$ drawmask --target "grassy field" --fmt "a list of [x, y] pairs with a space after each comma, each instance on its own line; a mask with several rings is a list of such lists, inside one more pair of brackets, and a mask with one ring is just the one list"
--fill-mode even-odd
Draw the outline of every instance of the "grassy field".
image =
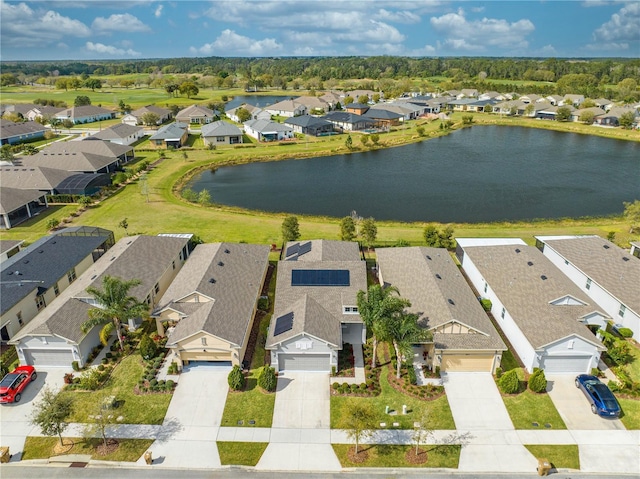
[[[545, 424], [550, 424], [552, 429], [567, 429], [565, 425], [549, 396], [545, 393], [539, 395], [528, 390], [516, 395], [502, 396], [503, 401], [514, 425], [515, 429], [545, 429]], [[537, 422], [538, 426], [532, 424]]]
[[137, 461], [152, 444], [154, 440], [148, 439], [118, 439], [119, 447], [112, 453], [105, 455], [101, 455], [96, 450], [96, 446], [103, 444], [102, 439], [67, 438], [63, 437], [65, 446], [73, 442], [73, 446], [60, 452], [55, 451], [55, 447], [59, 442], [58, 437], [37, 437], [29, 436], [26, 439], [23, 451], [22, 460], [43, 459], [64, 454], [76, 454], [91, 455], [92, 459], [98, 460], [132, 462]]
[[621, 420], [625, 427], [629, 430], [640, 430], [640, 400], [634, 399], [627, 399], [617, 397], [620, 404], [624, 414], [621, 418]]
[[577, 445], [526, 445], [525, 447], [537, 458], [544, 458], [550, 461], [551, 465], [555, 468], [570, 469], [580, 469], [579, 451]]
[[354, 446], [341, 444], [332, 444], [334, 449], [342, 467], [382, 467], [397, 468], [401, 467], [424, 468], [449, 468], [456, 469], [458, 466], [461, 447], [456, 445], [444, 446], [422, 446], [421, 449], [426, 452], [428, 459], [422, 464], [416, 464], [408, 462], [406, 458], [407, 453], [415, 448], [415, 446], [403, 445], [361, 445], [359, 449], [368, 455], [368, 459], [364, 462], [356, 463], [352, 462], [348, 456], [348, 451]]
[[254, 466], [258, 463], [268, 444], [269, 443], [239, 442], [217, 442], [218, 451], [220, 457], [221, 465], [231, 465]]

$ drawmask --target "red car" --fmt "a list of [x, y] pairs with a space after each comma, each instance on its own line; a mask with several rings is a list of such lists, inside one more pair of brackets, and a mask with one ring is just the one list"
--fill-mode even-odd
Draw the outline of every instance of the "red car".
[[33, 366], [26, 365], [17, 367], [14, 371], [6, 375], [0, 382], [0, 403], [16, 403], [20, 401], [22, 393], [29, 383], [36, 379], [37, 375]]

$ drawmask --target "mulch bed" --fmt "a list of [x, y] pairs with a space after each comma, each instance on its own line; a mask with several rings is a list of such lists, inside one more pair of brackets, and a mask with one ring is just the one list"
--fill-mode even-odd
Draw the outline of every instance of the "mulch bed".
[[75, 444], [72, 440], [67, 438], [65, 441], [64, 445], [59, 444], [61, 443], [58, 440], [53, 448], [54, 455], [60, 455], [68, 453], [74, 446]]
[[96, 448], [96, 452], [98, 455], [105, 456], [110, 454], [116, 451], [119, 446], [119, 442], [115, 439], [108, 439], [106, 446], [102, 441]]
[[426, 451], [418, 447], [418, 453], [416, 456], [416, 449], [412, 446], [406, 454], [405, 453], [405, 458], [408, 463], [416, 465], [426, 463], [428, 459], [428, 455]]
[[353, 463], [357, 463], [357, 464], [365, 462], [369, 458], [369, 454], [367, 450], [363, 450], [361, 446], [359, 448], [358, 454], [355, 453], [355, 446], [348, 449], [347, 455], [348, 459]]

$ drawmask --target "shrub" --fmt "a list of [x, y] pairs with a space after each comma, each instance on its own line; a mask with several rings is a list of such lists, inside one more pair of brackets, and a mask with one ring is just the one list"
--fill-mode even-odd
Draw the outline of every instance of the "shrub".
[[105, 355], [106, 358], [108, 359], [112, 359], [113, 355], [111, 352], [107, 352]]
[[173, 380], [167, 380], [165, 384], [165, 387], [168, 389], [172, 389], [174, 387], [175, 383]]
[[105, 367], [103, 364], [101, 364], [96, 368], [100, 371], [104, 371]]
[[516, 369], [505, 372], [502, 376], [498, 382], [498, 384], [503, 393], [508, 394], [514, 394], [518, 392], [519, 388], [519, 381]]
[[492, 304], [491, 300], [487, 299], [481, 299], [480, 302], [482, 306], [485, 311], [491, 311], [492, 305]]
[[607, 352], [610, 358], [618, 365], [622, 365], [630, 363], [633, 359], [631, 352], [631, 348], [627, 341], [619, 340], [614, 342], [612, 346], [610, 346]]
[[633, 335], [633, 331], [629, 328], [620, 328], [619, 327], [618, 332], [623, 338], [631, 338]]
[[78, 361], [73, 361], [72, 364], [72, 368], [74, 371], [78, 371], [80, 370]]
[[98, 389], [100, 385], [103, 378], [101, 372], [96, 369], [91, 368], [82, 373], [79, 383], [81, 388], [89, 390], [94, 390]]
[[530, 377], [528, 382], [528, 386], [530, 390], [536, 393], [542, 393], [546, 391], [547, 381], [543, 370], [537, 368]]
[[365, 383], [361, 383], [359, 386], [360, 391], [363, 392], [367, 389], [367, 384]]
[[230, 388], [237, 391], [243, 389], [245, 385], [245, 378], [239, 365], [235, 365], [231, 371], [228, 376], [228, 383]]
[[497, 367], [496, 370], [495, 374], [497, 379], [500, 379], [502, 377], [503, 373], [503, 371], [501, 367]]
[[410, 384], [415, 385], [417, 384], [417, 378], [415, 369], [412, 365], [408, 365], [407, 370], [407, 376], [410, 383]]
[[353, 393], [355, 393], [359, 391], [359, 387], [358, 384], [351, 384], [350, 387], [350, 391]]
[[274, 391], [276, 389], [277, 381], [275, 370], [274, 367], [264, 366], [259, 374], [258, 379], [258, 385], [263, 389], [270, 392]]
[[70, 384], [73, 382], [74, 378], [73, 374], [71, 373], [65, 373], [64, 376], [64, 383], [66, 384]]
[[609, 381], [608, 384], [609, 389], [613, 392], [620, 392], [621, 388], [621, 386], [618, 382], [614, 381]]
[[331, 368], [331, 375], [332, 377], [336, 375], [336, 368], [334, 364]]
[[152, 387], [156, 386], [158, 383], [157, 379], [153, 378], [155, 379], [153, 379], [149, 381], [149, 385]]
[[340, 385], [338, 382], [334, 382], [333, 384], [332, 382], [332, 389], [334, 390], [338, 390], [338, 389]]

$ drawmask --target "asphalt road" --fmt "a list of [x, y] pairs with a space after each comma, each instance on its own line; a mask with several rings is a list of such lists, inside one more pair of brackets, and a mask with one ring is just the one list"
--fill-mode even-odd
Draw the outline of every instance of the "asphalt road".
[[[239, 468], [231, 468], [213, 471], [195, 470], [180, 470], [153, 468], [125, 468], [103, 467], [71, 468], [64, 466], [43, 466], [2, 465], [0, 469], [0, 478], [5, 479], [54, 479], [58, 478], [73, 479], [82, 479], [86, 478], [99, 479], [139, 479], [143, 478], [164, 479], [174, 479], [178, 476], [182, 479], [242, 479], [246, 478], [259, 479], [343, 479], [350, 478], [413, 479], [419, 477], [424, 478], [427, 472], [429, 479], [449, 479], [453, 477], [461, 479], [514, 479], [539, 477], [535, 472], [528, 474], [465, 473], [445, 472], [440, 473], [416, 469], [411, 471], [379, 470], [369, 470], [348, 471], [337, 473], [317, 473], [301, 472], [297, 473], [281, 472], [257, 472], [249, 469]], [[627, 477], [637, 477], [632, 475], [611, 475], [572, 473], [554, 473], [551, 477], [558, 479], [579, 479], [583, 478], [616, 479]]]

